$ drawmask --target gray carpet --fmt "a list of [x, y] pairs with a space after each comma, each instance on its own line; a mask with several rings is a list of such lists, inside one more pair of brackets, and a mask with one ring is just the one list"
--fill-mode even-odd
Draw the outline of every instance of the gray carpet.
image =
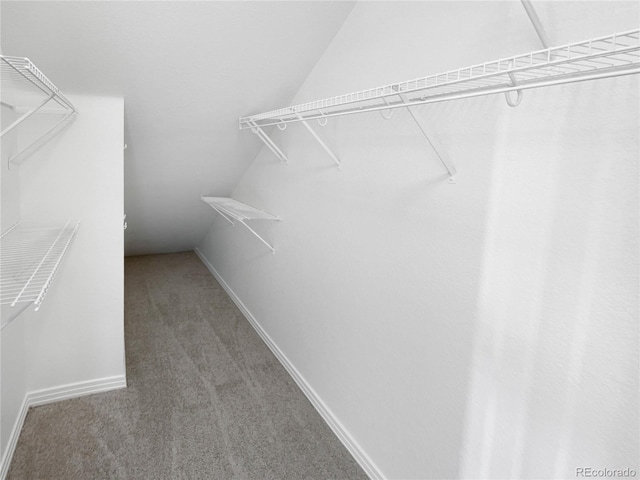
[[260, 479], [367, 479], [365, 475], [195, 254], [188, 253], [125, 258], [125, 320], [128, 388], [34, 408], [29, 411], [8, 475], [8, 479]]

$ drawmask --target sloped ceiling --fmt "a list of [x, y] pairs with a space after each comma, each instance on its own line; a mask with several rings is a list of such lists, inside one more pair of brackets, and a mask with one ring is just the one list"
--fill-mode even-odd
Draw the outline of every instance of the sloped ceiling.
[[327, 47], [353, 7], [354, 2], [194, 1], [45, 1], [1, 1], [1, 38], [3, 54], [28, 57], [66, 93], [125, 96], [125, 209], [129, 226], [125, 236], [125, 253], [129, 255], [192, 250], [200, 241], [211, 223], [213, 211], [199, 200], [201, 194], [228, 195], [261, 147], [260, 141], [248, 131], [238, 131], [238, 117], [287, 105]]

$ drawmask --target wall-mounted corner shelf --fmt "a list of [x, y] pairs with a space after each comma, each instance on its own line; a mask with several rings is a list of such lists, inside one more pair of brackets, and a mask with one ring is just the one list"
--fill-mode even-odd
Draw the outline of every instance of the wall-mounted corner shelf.
[[[640, 28], [628, 31], [536, 51], [420, 78], [341, 95], [240, 118], [239, 129], [250, 129], [265, 141], [263, 127], [275, 125], [284, 130], [288, 123], [316, 120], [322, 125], [331, 117], [375, 111], [381, 112], [388, 119], [392, 110], [398, 108], [406, 108], [410, 111], [412, 106], [500, 93], [505, 93], [509, 106], [517, 106], [523, 90], [640, 73]], [[452, 177], [456, 170], [451, 163], [442, 158], [440, 159]], [[517, 92], [517, 97], [514, 102], [509, 96], [510, 92]]]
[[2, 96], [0, 100], [2, 105], [14, 111], [19, 117], [0, 132], [0, 139], [35, 114], [45, 114], [59, 117], [54, 125], [9, 159], [10, 163], [17, 164], [32, 151], [52, 137], [67, 121], [75, 117], [77, 111], [75, 107], [45, 75], [27, 58], [0, 55], [0, 79], [2, 86]]
[[275, 255], [275, 249], [246, 223], [247, 220], [271, 220], [280, 221], [278, 217], [265, 212], [254, 207], [250, 206], [228, 197], [208, 197], [202, 196], [201, 199], [210, 206], [224, 218], [233, 225], [233, 220], [236, 220], [242, 224], [255, 236], [271, 250]]
[[2, 307], [2, 317], [1, 328], [3, 328], [28, 307], [32, 304], [38, 310], [79, 226], [79, 222], [70, 220], [65, 225], [47, 226], [38, 224], [18, 223], [0, 237], [0, 303]]

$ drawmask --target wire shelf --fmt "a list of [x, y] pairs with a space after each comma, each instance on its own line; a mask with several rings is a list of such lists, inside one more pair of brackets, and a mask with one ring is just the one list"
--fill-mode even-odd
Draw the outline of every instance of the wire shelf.
[[[79, 226], [79, 222], [70, 220], [63, 226], [46, 226], [35, 224], [17, 224], [0, 237], [0, 304], [16, 307], [21, 311], [32, 303], [38, 310], [60, 265], [63, 258]], [[8, 319], [2, 318], [2, 328], [8, 323]]]
[[211, 207], [226, 220], [233, 225], [233, 220], [237, 220], [243, 225], [257, 238], [275, 254], [275, 248], [245, 222], [248, 220], [274, 220], [279, 221], [279, 218], [256, 208], [245, 204], [228, 197], [203, 197], [200, 198]]
[[256, 208], [245, 204], [228, 197], [202, 197], [202, 200], [211, 206], [215, 210], [222, 214], [242, 222], [246, 220], [253, 220], [257, 219], [270, 220], [278, 220], [278, 217], [274, 216]]
[[0, 104], [14, 111], [18, 116], [16, 120], [0, 132], [0, 139], [16, 128], [26, 120], [36, 114], [46, 114], [58, 117], [52, 126], [42, 133], [30, 139], [27, 146], [8, 159], [10, 164], [17, 164], [40, 147], [67, 125], [69, 120], [75, 118], [77, 111], [73, 105], [47, 77], [27, 58], [6, 56], [0, 55]]
[[0, 55], [0, 72], [2, 80], [3, 98], [3, 102], [12, 107], [25, 107], [34, 96], [39, 94], [49, 97], [59, 105], [65, 111], [76, 112], [76, 108], [60, 91], [28, 58]]
[[322, 120], [326, 117], [359, 113], [480, 96], [603, 78], [640, 73], [640, 29], [628, 31], [528, 53], [447, 72], [279, 109], [268, 112], [239, 118], [240, 129], [252, 129], [272, 125], [284, 125], [288, 123], [314, 119]]

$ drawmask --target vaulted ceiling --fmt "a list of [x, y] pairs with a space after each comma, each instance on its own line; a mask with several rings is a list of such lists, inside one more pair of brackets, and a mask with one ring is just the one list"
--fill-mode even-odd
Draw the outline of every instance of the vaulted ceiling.
[[28, 57], [66, 93], [124, 96], [125, 102], [125, 208], [129, 227], [125, 237], [125, 254], [142, 254], [190, 250], [199, 243], [211, 223], [211, 212], [200, 199], [201, 194], [228, 195], [263, 144], [252, 133], [238, 130], [238, 117], [287, 105], [327, 47], [353, 7], [354, 2], [198, 1], [2, 1], [0, 14], [2, 50], [4, 54]]

